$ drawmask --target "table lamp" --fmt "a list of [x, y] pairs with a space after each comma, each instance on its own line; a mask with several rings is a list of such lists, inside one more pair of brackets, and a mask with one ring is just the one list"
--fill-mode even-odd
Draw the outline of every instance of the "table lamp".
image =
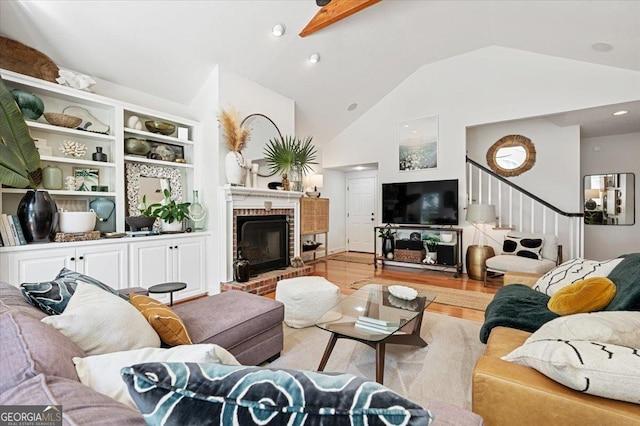
[[466, 259], [466, 263], [467, 273], [470, 278], [477, 280], [484, 280], [485, 263], [486, 259], [495, 256], [494, 248], [487, 245], [487, 236], [485, 228], [486, 223], [493, 223], [496, 219], [496, 211], [494, 205], [484, 204], [469, 204], [467, 207], [466, 220], [474, 225], [475, 229], [474, 234], [474, 243], [478, 230], [482, 234], [477, 245], [470, 245], [467, 250]]
[[307, 191], [306, 194], [309, 197], [320, 197], [320, 192], [318, 192], [318, 188], [323, 186], [323, 175], [321, 174], [314, 174], [316, 175], [311, 175], [308, 180], [309, 186], [313, 186], [313, 191]]

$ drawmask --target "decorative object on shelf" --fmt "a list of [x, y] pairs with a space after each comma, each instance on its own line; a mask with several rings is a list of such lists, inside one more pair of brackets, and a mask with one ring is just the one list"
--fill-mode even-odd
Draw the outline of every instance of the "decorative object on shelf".
[[282, 138], [271, 139], [267, 144], [264, 151], [266, 162], [272, 172], [287, 173], [291, 182], [291, 190], [302, 192], [302, 180], [304, 175], [312, 171], [311, 164], [317, 164], [316, 160], [317, 152], [315, 147], [311, 142], [313, 137], [309, 136], [303, 140], [290, 136], [286, 136]]
[[47, 141], [46, 139], [38, 138], [33, 138], [34, 142], [39, 153], [41, 157], [44, 156], [52, 156], [53, 154], [52, 147], [51, 147], [47, 145]]
[[448, 243], [453, 241], [453, 236], [454, 234], [452, 232], [442, 231], [440, 233], [440, 238], [444, 243]]
[[43, 114], [47, 122], [53, 125], [62, 127], [71, 128], [75, 128], [79, 126], [82, 122], [82, 118], [79, 117], [61, 113], [47, 112]]
[[19, 203], [17, 211], [17, 215], [19, 219], [27, 242], [32, 243], [49, 242], [54, 236], [55, 231], [58, 225], [58, 211], [54, 200], [47, 191], [29, 190], [22, 198]]
[[109, 187], [106, 185], [92, 185], [91, 187], [91, 191], [94, 192], [107, 192], [109, 191]]
[[116, 232], [116, 225], [115, 204], [112, 200], [102, 197], [98, 197], [89, 203], [90, 208], [94, 211], [97, 219], [95, 226], [95, 229], [104, 234], [105, 233]]
[[388, 254], [391, 253], [393, 259], [394, 243], [394, 237], [397, 232], [388, 227], [378, 229], [379, 236], [382, 240], [382, 255], [388, 258]]
[[323, 186], [323, 175], [321, 174], [315, 174], [310, 176], [309, 177], [309, 185], [314, 188], [311, 189], [313, 190], [306, 191], [306, 195], [309, 197], [320, 197], [320, 192], [318, 192], [318, 188]]
[[392, 295], [400, 299], [410, 301], [416, 298], [418, 294], [417, 290], [410, 287], [399, 285], [392, 285], [387, 288], [389, 292]]
[[56, 166], [48, 165], [43, 169], [43, 173], [42, 184], [45, 189], [55, 190], [59, 190], [63, 188], [63, 174], [62, 169]]
[[427, 249], [428, 254], [426, 258], [429, 264], [428, 259], [432, 259], [434, 264], [437, 257], [437, 244], [441, 241], [439, 237], [433, 234], [425, 233], [422, 238], [422, 240]]
[[233, 263], [233, 274], [235, 282], [245, 282], [249, 281], [251, 273], [250, 263], [248, 259], [243, 258], [241, 248], [238, 248], [238, 258]]
[[[87, 241], [98, 240], [102, 234], [97, 230], [96, 231], [92, 231], [76, 233], [66, 233], [58, 232], [55, 234], [54, 241], [57, 242], [68, 242]], [[121, 234], [122, 237], [127, 234]]]
[[92, 159], [93, 161], [104, 162], [108, 162], [107, 154], [103, 153], [103, 148], [99, 146], [97, 147], [96, 148], [96, 152], [92, 154]]
[[193, 223], [193, 228], [196, 230], [200, 230], [204, 229], [204, 226], [206, 214], [206, 210], [202, 204], [200, 203], [198, 190], [193, 190], [193, 201], [189, 208], [189, 216]]
[[76, 187], [76, 177], [74, 176], [68, 176], [64, 178], [64, 186], [65, 190], [70, 191], [75, 191]]
[[297, 256], [296, 256], [292, 258], [290, 262], [291, 266], [295, 268], [301, 268], [305, 266], [304, 262], [301, 257]]
[[80, 167], [73, 167], [73, 174], [76, 179], [76, 191], [90, 191], [90, 188], [95, 185], [99, 185], [99, 169], [88, 168]]
[[149, 153], [151, 149], [151, 145], [148, 141], [144, 139], [134, 138], [125, 138], [125, 144], [124, 148], [126, 154], [129, 154], [145, 156]]
[[303, 251], [310, 251], [315, 250], [322, 245], [322, 243], [314, 241], [304, 241], [302, 247]]
[[138, 116], [134, 115], [132, 115], [127, 119], [127, 123], [126, 124], [128, 128], [136, 130], [143, 130], [143, 126], [142, 122]]
[[63, 69], [59, 69], [59, 77], [55, 79], [59, 84], [71, 87], [80, 90], [91, 92], [90, 87], [96, 84], [95, 80], [93, 80], [90, 76], [83, 74], [77, 73], [67, 70]]
[[141, 216], [129, 216], [125, 218], [125, 221], [129, 226], [132, 232], [140, 231], [146, 229], [149, 231], [151, 231], [156, 220], [156, 218], [154, 217], [139, 215]]
[[147, 208], [151, 216], [161, 219], [163, 232], [174, 232], [182, 230], [182, 222], [184, 219], [189, 217], [189, 210], [190, 202], [181, 203], [177, 203], [168, 189], [164, 189], [163, 193], [164, 199], [161, 203], [155, 203], [148, 206]]
[[77, 126], [79, 129], [91, 132], [105, 134], [109, 134], [110, 127], [100, 121], [94, 116], [86, 109], [81, 107], [75, 106], [69, 106], [63, 109], [64, 113], [76, 116], [81, 118], [81, 123]]
[[282, 175], [281, 186], [282, 190], [287, 191], [291, 190], [290, 189], [290, 182], [289, 182], [287, 173], [283, 173]]
[[154, 120], [145, 120], [145, 126], [147, 130], [153, 133], [156, 133], [168, 136], [173, 134], [177, 128], [174, 124], [162, 121]]
[[225, 157], [225, 170], [227, 181], [231, 186], [244, 186], [245, 173], [244, 169], [246, 165], [245, 160], [242, 154], [242, 150], [250, 138], [250, 134], [249, 130], [240, 124], [237, 111], [232, 108], [221, 111], [219, 119], [222, 125], [223, 132], [229, 151]]
[[145, 182], [151, 180], [157, 182], [153, 190], [161, 194], [164, 189], [168, 188], [175, 199], [183, 199], [182, 184], [182, 175], [180, 169], [173, 167], [166, 167], [155, 165], [125, 162], [125, 178], [127, 205], [127, 211], [130, 216], [135, 216], [140, 214], [140, 205], [144, 195], [149, 194], [145, 192], [141, 192]]
[[188, 140], [189, 129], [185, 127], [178, 127], [177, 131], [177, 135], [178, 139], [184, 140]]
[[25, 45], [17, 41], [0, 36], [0, 68], [12, 71], [54, 83], [59, 74], [59, 69], [55, 63], [47, 56], [41, 52]]
[[245, 186], [247, 187], [251, 187], [253, 186], [251, 178], [252, 162], [253, 161], [249, 159], [245, 159], [245, 164], [244, 168], [246, 169], [245, 182]]
[[438, 168], [438, 116], [433, 116], [412, 120], [405, 121], [399, 123], [398, 131], [399, 139], [399, 155], [398, 162], [400, 171], [411, 171]]
[[12, 89], [11, 93], [24, 117], [33, 120], [37, 120], [43, 113], [45, 107], [43, 101], [39, 97], [32, 93], [17, 89]]
[[84, 158], [87, 151], [87, 145], [73, 140], [64, 140], [59, 147], [59, 151], [66, 156], [78, 158]]
[[258, 178], [259, 164], [252, 164], [251, 168], [252, 178], [252, 187], [254, 188], [258, 188], [259, 186], [258, 182]]
[[[482, 234], [478, 240], [478, 245], [469, 245], [466, 256], [466, 263], [467, 273], [470, 278], [477, 280], [484, 280], [485, 264], [486, 259], [495, 256], [494, 250], [491, 246], [487, 246], [487, 236], [485, 228], [486, 223], [493, 223], [496, 219], [496, 210], [494, 205], [482, 204], [469, 204], [467, 207], [466, 220], [473, 223], [476, 231], [474, 234], [474, 243], [476, 242], [476, 238], [478, 231]], [[482, 228], [477, 227], [479, 223]]]
[[59, 228], [61, 233], [83, 233], [95, 230], [96, 214], [92, 209], [88, 212], [70, 212], [61, 210], [58, 212], [59, 218]]
[[[3, 123], [9, 124], [0, 126], [0, 136], [2, 140], [0, 160], [0, 182], [4, 185], [19, 188], [31, 188], [35, 190], [41, 181], [42, 173], [40, 155], [23, 116], [11, 94], [4, 84], [4, 80], [0, 76], [0, 112], [3, 118]], [[0, 40], [7, 40], [0, 36]]]
[[184, 158], [184, 151], [182, 146], [162, 143], [153, 141], [149, 141], [150, 146], [150, 150], [147, 154], [147, 158], [159, 160], [163, 161], [174, 162], [178, 158]]
[[522, 135], [518, 135], [514, 134], [505, 136], [494, 143], [488, 150], [486, 156], [487, 163], [492, 170], [499, 175], [507, 177], [517, 176], [532, 168], [536, 160], [536, 151], [534, 145], [530, 139]]

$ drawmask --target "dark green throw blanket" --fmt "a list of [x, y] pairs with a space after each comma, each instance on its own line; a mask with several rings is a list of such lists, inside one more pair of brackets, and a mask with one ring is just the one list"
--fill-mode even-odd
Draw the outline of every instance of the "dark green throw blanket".
[[[492, 329], [497, 326], [506, 326], [530, 332], [534, 332], [547, 322], [560, 316], [548, 310], [547, 305], [550, 297], [523, 284], [516, 284], [503, 287], [496, 294], [494, 298], [485, 311], [485, 321], [480, 332], [480, 341], [486, 343]], [[608, 278], [612, 280], [616, 286], [616, 296], [604, 310], [615, 311], [627, 310], [640, 311], [640, 252], [622, 256], [624, 260], [613, 269]]]

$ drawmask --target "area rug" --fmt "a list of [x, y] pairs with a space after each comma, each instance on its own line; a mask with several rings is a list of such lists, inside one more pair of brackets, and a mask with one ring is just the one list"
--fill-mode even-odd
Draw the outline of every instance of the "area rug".
[[436, 295], [435, 303], [456, 306], [476, 310], [484, 311], [493, 298], [493, 294], [473, 292], [425, 284], [409, 283], [375, 277], [371, 277], [354, 282], [348, 288], [358, 289], [367, 284], [375, 283], [389, 285], [402, 285], [410, 287], [420, 291], [424, 291]]
[[[471, 409], [471, 394], [472, 372], [476, 361], [483, 352], [485, 346], [479, 340], [480, 323], [433, 313], [425, 312], [421, 332], [422, 337], [429, 345], [423, 348], [403, 345], [386, 345], [384, 385], [423, 406], [432, 400], [444, 401], [467, 409]], [[313, 327], [301, 329], [293, 329], [284, 325], [284, 347], [280, 358], [267, 365], [271, 367], [316, 371], [330, 336], [329, 332]], [[339, 339], [328, 361], [325, 371], [349, 373], [375, 381], [375, 350], [364, 344], [346, 339]]]
[[366, 257], [352, 255], [344, 254], [339, 254], [331, 257], [329, 260], [333, 260], [340, 261], [356, 263], [371, 265], [373, 264], [373, 258], [372, 260], [373, 255]]

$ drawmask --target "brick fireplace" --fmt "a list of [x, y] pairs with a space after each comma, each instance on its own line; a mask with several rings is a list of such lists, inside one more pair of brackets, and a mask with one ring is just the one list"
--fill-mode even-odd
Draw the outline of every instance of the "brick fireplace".
[[285, 215], [288, 222], [288, 250], [289, 258], [300, 255], [300, 197], [304, 194], [300, 192], [226, 186], [220, 189], [221, 200], [220, 207], [220, 235], [226, 236], [225, 241], [221, 243], [221, 291], [235, 289], [260, 294], [264, 294], [275, 291], [275, 286], [278, 280], [298, 276], [308, 275], [313, 271], [312, 267], [280, 269], [263, 273], [244, 283], [238, 283], [233, 280], [233, 262], [237, 257], [237, 246], [238, 216], [256, 216]]

